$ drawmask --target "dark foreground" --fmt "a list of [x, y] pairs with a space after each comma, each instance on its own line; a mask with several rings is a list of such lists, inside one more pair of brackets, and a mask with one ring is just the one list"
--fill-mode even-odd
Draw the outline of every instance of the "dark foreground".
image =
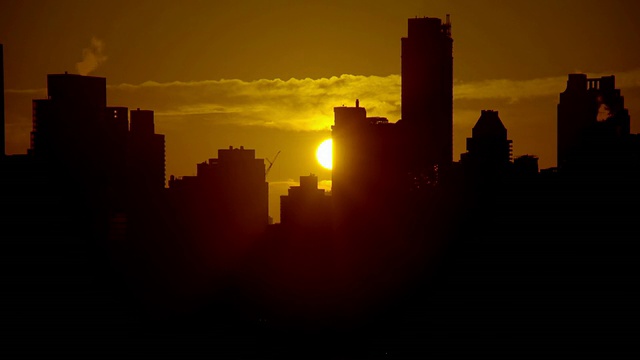
[[[124, 244], [92, 241], [95, 228], [83, 210], [61, 207], [58, 195], [34, 194], [39, 206], [28, 203], [28, 198], [4, 192], [5, 205], [14, 209], [2, 222], [2, 323], [4, 330], [2, 349], [4, 359], [43, 358], [245, 359], [318, 358], [324, 359], [429, 358], [578, 358], [599, 353], [607, 359], [632, 357], [638, 343], [637, 242], [637, 194], [620, 187], [584, 199], [582, 187], [560, 185], [553, 191], [543, 188], [464, 203], [452, 203], [446, 221], [434, 221], [431, 233], [412, 228], [360, 237], [353, 233], [339, 238], [321, 232], [305, 237], [281, 230], [220, 267], [211, 266], [197, 250], [175, 246], [177, 239], [154, 236]], [[438, 246], [423, 246], [429, 234], [442, 240]]]

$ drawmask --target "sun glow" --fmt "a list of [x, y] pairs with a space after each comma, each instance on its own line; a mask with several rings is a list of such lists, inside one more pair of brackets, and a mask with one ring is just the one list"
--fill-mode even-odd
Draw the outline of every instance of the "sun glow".
[[320, 144], [317, 149], [316, 153], [316, 157], [319, 163], [325, 168], [331, 170], [332, 168], [332, 139], [327, 139]]

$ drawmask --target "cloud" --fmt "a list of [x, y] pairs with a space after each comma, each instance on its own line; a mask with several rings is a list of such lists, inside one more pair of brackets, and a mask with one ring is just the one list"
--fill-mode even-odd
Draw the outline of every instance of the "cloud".
[[218, 121], [232, 122], [241, 125], [265, 126], [295, 130], [329, 130], [333, 122], [333, 107], [344, 105], [353, 106], [357, 98], [361, 99], [361, 104], [366, 107], [368, 112], [377, 116], [387, 116], [392, 122], [400, 117], [400, 77], [396, 75], [382, 77], [374, 76], [342, 75], [329, 78], [313, 79], [264, 79], [255, 81], [229, 80], [160, 83], [154, 82], [147, 82], [137, 85], [123, 84], [108, 87], [110, 102], [155, 110], [156, 116], [169, 116], [173, 117], [194, 115], [207, 116]]
[[106, 61], [107, 57], [103, 54], [104, 46], [104, 42], [99, 39], [95, 37], [92, 37], [89, 47], [83, 49], [82, 54], [82, 61], [76, 63], [76, 69], [78, 74], [83, 75], [88, 75], [92, 72], [95, 71], [98, 66], [105, 61]]
[[[221, 124], [248, 126], [260, 126], [297, 131], [328, 131], [333, 123], [333, 108], [342, 105], [354, 106], [356, 98], [371, 116], [383, 116], [394, 122], [400, 118], [400, 91], [401, 79], [399, 75], [380, 76], [344, 75], [327, 78], [313, 79], [264, 79], [253, 81], [233, 79], [162, 83], [150, 81], [135, 85], [130, 84], [108, 85], [109, 106], [125, 106], [132, 109], [139, 108], [155, 110], [157, 122], [177, 124], [190, 119]], [[547, 96], [556, 96], [566, 88], [567, 75], [553, 77], [523, 80], [496, 79], [470, 82], [455, 81], [454, 92], [456, 122], [462, 119], [465, 109], [477, 112], [470, 119], [479, 116], [478, 102], [471, 103], [467, 100], [475, 100], [489, 105], [493, 100], [510, 103]], [[640, 69], [617, 73], [587, 74], [592, 77], [616, 74], [617, 88], [626, 89], [640, 86]], [[86, 66], [100, 62], [101, 42], [94, 38], [92, 42], [94, 51], [86, 51]], [[39, 90], [6, 90], [14, 96], [29, 96], [43, 91]]]
[[[172, 82], [168, 83], [148, 82], [137, 85], [125, 84], [109, 86], [109, 101], [120, 106], [139, 107], [155, 110], [157, 116], [165, 116], [174, 118], [194, 115], [214, 121], [251, 126], [263, 126], [294, 130], [329, 130], [333, 122], [333, 108], [342, 105], [353, 106], [357, 98], [370, 116], [383, 116], [394, 122], [400, 118], [400, 75], [376, 76], [344, 75], [327, 78], [313, 79], [264, 79], [253, 81], [230, 79], [189, 82]], [[543, 96], [556, 96], [565, 89], [567, 75], [537, 79], [521, 80], [497, 79], [469, 82], [456, 81], [454, 85], [454, 97], [456, 101], [494, 99], [512, 102]], [[640, 69], [616, 74], [617, 88], [640, 87]], [[590, 78], [611, 74], [589, 74]]]
[[[465, 83], [461, 81], [454, 82], [454, 98], [458, 100], [499, 99], [506, 99], [513, 102], [523, 99], [545, 96], [557, 95], [565, 90], [568, 75], [561, 76], [523, 80], [495, 79]], [[604, 76], [616, 75], [616, 87], [622, 89], [636, 87], [640, 87], [640, 69], [635, 69], [630, 71], [618, 73], [587, 73], [590, 78], [598, 78]]]

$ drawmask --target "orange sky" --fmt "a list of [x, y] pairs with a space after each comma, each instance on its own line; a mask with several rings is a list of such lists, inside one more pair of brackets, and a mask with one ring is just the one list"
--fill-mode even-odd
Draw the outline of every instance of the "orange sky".
[[634, 1], [289, 1], [85, 1], [4, 1], [0, 6], [0, 43], [4, 43], [7, 153], [26, 153], [31, 125], [31, 99], [45, 97], [46, 74], [68, 72], [107, 77], [109, 105], [156, 110], [156, 131], [167, 135], [167, 175], [194, 175], [197, 163], [216, 156], [217, 149], [240, 145], [256, 149], [257, 156], [270, 158], [282, 151], [267, 178], [271, 185], [270, 214], [278, 221], [278, 197], [301, 175], [318, 174], [321, 180], [329, 180], [331, 175], [314, 160], [316, 146], [330, 134], [334, 106], [352, 105], [357, 97], [371, 116], [387, 116], [391, 122], [398, 120], [400, 111], [400, 38], [406, 35], [407, 18], [418, 16], [441, 17], [451, 13], [454, 54], [454, 160], [458, 160], [481, 109], [497, 110], [513, 142], [513, 155], [538, 154], [541, 168], [555, 166], [555, 114], [559, 91], [564, 91], [567, 73], [583, 72], [591, 76], [616, 75], [617, 87], [621, 89], [631, 115], [632, 133], [640, 132], [640, 69], [640, 24], [637, 20], [640, 3]]

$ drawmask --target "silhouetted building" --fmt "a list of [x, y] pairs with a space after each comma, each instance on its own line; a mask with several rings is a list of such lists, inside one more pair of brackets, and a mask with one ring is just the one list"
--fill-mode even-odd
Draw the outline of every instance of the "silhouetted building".
[[104, 169], [107, 139], [106, 134], [108, 125], [105, 120], [106, 96], [106, 78], [85, 76], [64, 73], [66, 74], [48, 74], [47, 79], [48, 99], [33, 100], [33, 129], [31, 135], [31, 153], [36, 157], [74, 174], [79, 172], [83, 174], [95, 173], [96, 176]]
[[401, 39], [402, 50], [401, 69], [401, 122], [410, 129], [406, 134], [412, 148], [410, 154], [412, 171], [417, 178], [428, 177], [423, 181], [433, 183], [437, 181], [438, 172], [444, 171], [453, 161], [453, 57], [452, 53], [453, 41], [451, 35], [451, 25], [448, 14], [444, 23], [439, 18], [408, 18], [408, 36]]
[[114, 169], [124, 167], [124, 158], [111, 147], [115, 144], [111, 139], [116, 127], [106, 109], [106, 78], [66, 74], [47, 74], [47, 99], [33, 99], [33, 125], [31, 135], [31, 145], [28, 153], [33, 156], [36, 163], [45, 168], [52, 187], [65, 194], [70, 203], [75, 202], [77, 207], [84, 208], [87, 213], [92, 215], [98, 232], [102, 234], [108, 212], [123, 206], [113, 194], [121, 191], [115, 183], [119, 181], [113, 174]]
[[331, 197], [325, 194], [325, 189], [318, 189], [318, 179], [316, 175], [312, 174], [308, 176], [300, 176], [300, 186], [293, 186], [288, 189], [288, 195], [281, 195], [280, 211], [281, 223], [286, 226], [297, 228], [302, 228], [307, 230], [326, 227], [330, 227], [331, 223]]
[[514, 174], [521, 176], [526, 176], [528, 177], [537, 175], [539, 172], [538, 157], [534, 155], [522, 155], [515, 158], [513, 162]]
[[50, 177], [63, 184], [73, 194], [99, 212], [120, 213], [126, 211], [126, 206], [147, 206], [148, 199], [136, 196], [165, 188], [165, 154], [164, 135], [154, 133], [153, 110], [141, 110], [131, 111], [131, 129], [129, 129], [129, 112], [127, 107], [107, 107], [106, 102], [106, 78], [64, 73], [47, 75], [47, 99], [33, 99], [33, 125], [29, 154], [33, 156], [36, 162], [46, 167], [50, 173]]
[[498, 115], [498, 111], [488, 110], [482, 110], [481, 115], [472, 130], [472, 137], [467, 139], [467, 153], [461, 155], [461, 164], [475, 176], [490, 176], [503, 175], [508, 171], [511, 164], [512, 152], [512, 141], [507, 139], [507, 130], [504, 126]]
[[6, 154], [5, 139], [5, 109], [4, 86], [4, 75], [3, 48], [3, 44], [0, 44], [0, 158]]
[[254, 149], [234, 148], [230, 146], [229, 149], [218, 149], [218, 158], [213, 158], [197, 165], [197, 176], [178, 178], [172, 177], [169, 183], [169, 192], [179, 211], [183, 212], [187, 217], [197, 236], [219, 236], [256, 235], [264, 232], [269, 222], [268, 209], [268, 184], [265, 179], [265, 164], [264, 159], [256, 159]]
[[128, 179], [126, 166], [128, 155], [129, 118], [127, 107], [107, 107], [105, 110], [105, 122], [112, 125], [107, 127], [107, 151], [109, 155], [106, 163], [109, 188], [109, 197], [117, 199], [115, 202], [121, 211], [124, 205], [127, 194], [127, 183]]
[[569, 74], [566, 90], [560, 94], [560, 101], [557, 107], [557, 165], [560, 171], [569, 170], [604, 172], [614, 167], [618, 168], [628, 163], [630, 159], [625, 156], [634, 150], [628, 147], [633, 147], [630, 135], [630, 118], [627, 110], [624, 106], [624, 97], [620, 95], [620, 90], [615, 88], [615, 79], [614, 75], [597, 78], [587, 78], [587, 74]]
[[409, 179], [406, 172], [407, 150], [406, 143], [396, 124], [389, 123], [386, 118], [374, 117], [367, 117], [365, 108], [358, 106], [360, 101], [356, 100], [356, 107], [334, 107], [335, 123], [332, 127], [333, 151], [332, 186], [332, 194], [335, 211], [334, 221], [352, 221], [354, 214], [362, 215], [387, 210], [393, 205], [388, 201], [396, 199], [398, 194], [409, 191]]
[[354, 168], [364, 166], [368, 162], [366, 156], [364, 149], [360, 149], [361, 145], [357, 141], [356, 137], [366, 126], [366, 109], [359, 106], [358, 100], [355, 107], [334, 107], [334, 124], [332, 128], [332, 192], [338, 200], [342, 197], [353, 196], [348, 194], [357, 190], [349, 188], [355, 188], [355, 177], [359, 171]]
[[142, 110], [138, 109], [130, 111], [131, 118], [131, 122], [128, 141], [128, 162], [130, 183], [133, 189], [148, 189], [159, 190], [165, 188], [165, 139], [164, 135], [155, 133], [154, 118], [154, 112], [151, 110]]

